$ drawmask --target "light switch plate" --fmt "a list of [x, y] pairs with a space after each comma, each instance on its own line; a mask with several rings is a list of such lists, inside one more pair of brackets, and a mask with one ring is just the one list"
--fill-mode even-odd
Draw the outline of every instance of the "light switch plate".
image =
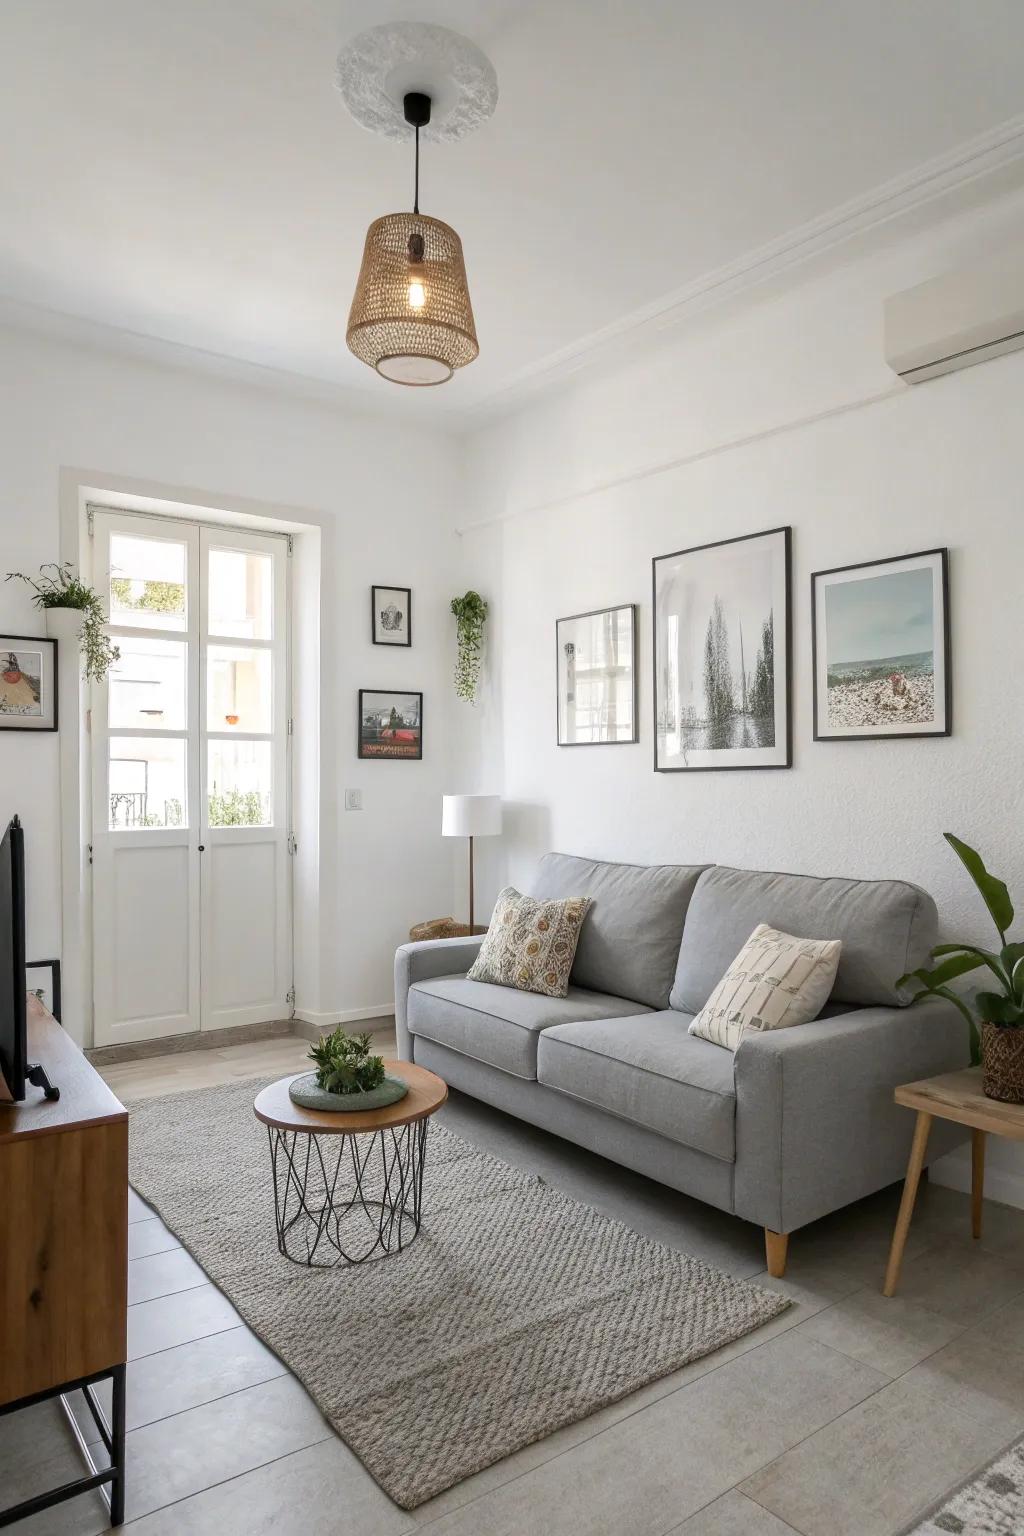
[[357, 788], [345, 789], [345, 807], [346, 811], [362, 811], [363, 807], [362, 790]]

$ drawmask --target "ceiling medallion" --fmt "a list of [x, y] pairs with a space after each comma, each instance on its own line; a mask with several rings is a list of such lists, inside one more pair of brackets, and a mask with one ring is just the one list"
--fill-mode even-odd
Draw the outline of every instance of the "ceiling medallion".
[[370, 224], [345, 337], [352, 353], [392, 382], [421, 387], [447, 382], [455, 370], [475, 360], [479, 351], [460, 238], [450, 226], [419, 211], [420, 138], [455, 141], [491, 116], [498, 94], [493, 68], [473, 43], [446, 29], [412, 22], [374, 28], [353, 40], [339, 55], [337, 84], [353, 116], [364, 126], [393, 138], [415, 137], [414, 199], [412, 212], [388, 213]]

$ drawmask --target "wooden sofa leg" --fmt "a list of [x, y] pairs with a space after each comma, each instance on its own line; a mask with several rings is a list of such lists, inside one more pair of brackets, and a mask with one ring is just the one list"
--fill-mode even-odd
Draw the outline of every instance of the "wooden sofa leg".
[[765, 1237], [767, 1268], [769, 1275], [774, 1278], [780, 1278], [784, 1277], [786, 1266], [789, 1235], [778, 1233], [765, 1227]]

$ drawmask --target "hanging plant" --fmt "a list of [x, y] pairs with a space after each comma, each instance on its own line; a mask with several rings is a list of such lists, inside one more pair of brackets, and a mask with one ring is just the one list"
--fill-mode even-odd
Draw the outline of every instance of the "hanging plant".
[[476, 591], [470, 590], [462, 597], [451, 600], [451, 611], [456, 616], [458, 652], [454, 676], [455, 690], [458, 697], [470, 703], [475, 702], [483, 654], [483, 632], [488, 613], [488, 605]]
[[105, 631], [106, 618], [101, 600], [95, 590], [78, 579], [69, 563], [56, 564], [51, 562], [40, 567], [38, 578], [15, 572], [7, 572], [6, 580], [17, 579], [23, 581], [32, 589], [34, 606], [41, 609], [71, 609], [82, 613], [81, 648], [84, 678], [102, 682], [111, 666], [121, 655]]

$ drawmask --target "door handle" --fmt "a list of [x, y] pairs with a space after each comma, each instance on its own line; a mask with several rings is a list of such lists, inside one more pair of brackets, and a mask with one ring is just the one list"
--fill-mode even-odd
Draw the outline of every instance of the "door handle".
[[198, 848], [198, 852], [201, 853], [205, 851], [205, 845], [199, 843]]

